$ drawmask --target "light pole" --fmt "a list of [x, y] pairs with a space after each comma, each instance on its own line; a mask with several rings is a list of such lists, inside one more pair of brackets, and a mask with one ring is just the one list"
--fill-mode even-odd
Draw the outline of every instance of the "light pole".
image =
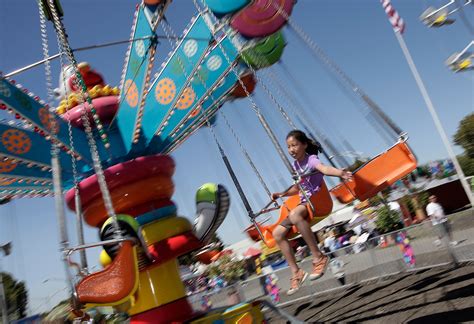
[[[6, 297], [3, 284], [3, 275], [2, 271], [1, 262], [0, 263], [0, 298], [2, 310], [2, 318], [3, 324], [8, 324], [8, 311], [6, 301]], [[3, 255], [7, 256], [10, 254], [11, 250], [11, 242], [2, 245], [0, 245], [0, 250], [5, 254]]]

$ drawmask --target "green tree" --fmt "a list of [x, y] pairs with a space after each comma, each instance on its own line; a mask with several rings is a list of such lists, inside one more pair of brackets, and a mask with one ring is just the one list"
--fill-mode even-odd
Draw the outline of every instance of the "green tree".
[[395, 211], [391, 210], [388, 206], [381, 206], [377, 211], [376, 227], [380, 233], [387, 233], [399, 229], [401, 227], [399, 214]]
[[457, 156], [459, 163], [463, 171], [466, 176], [473, 176], [474, 174], [474, 158], [470, 158], [465, 154]]
[[459, 163], [464, 172], [466, 176], [474, 175], [474, 113], [471, 113], [462, 119], [454, 136], [454, 143], [460, 146], [464, 149], [464, 154], [458, 156]]
[[462, 119], [454, 136], [454, 142], [458, 145], [464, 148], [466, 154], [469, 158], [474, 159], [474, 113], [471, 113]]
[[[3, 283], [6, 297], [6, 301], [9, 319], [16, 319], [25, 317], [27, 308], [28, 300], [28, 294], [24, 282], [21, 282], [14, 279], [10, 274], [4, 272], [2, 273], [3, 279]], [[0, 313], [1, 315], [1, 308]]]

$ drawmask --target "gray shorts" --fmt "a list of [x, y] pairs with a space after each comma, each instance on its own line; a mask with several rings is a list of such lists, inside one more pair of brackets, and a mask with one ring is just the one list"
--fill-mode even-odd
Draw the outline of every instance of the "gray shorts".
[[290, 219], [288, 217], [284, 219], [279, 225], [280, 225], [286, 228], [287, 229], [291, 229], [291, 228], [293, 225]]
[[446, 236], [450, 237], [451, 233], [451, 227], [448, 221], [446, 221], [444, 222], [438, 223], [436, 226], [438, 233], [439, 237], [441, 238]]
[[[286, 228], [287, 229], [291, 229], [294, 224], [293, 224], [289, 218], [289, 217], [285, 218], [279, 225], [280, 225]], [[301, 203], [297, 206], [302, 205], [307, 206], [307, 203]], [[309, 216], [308, 214], [306, 218]]]

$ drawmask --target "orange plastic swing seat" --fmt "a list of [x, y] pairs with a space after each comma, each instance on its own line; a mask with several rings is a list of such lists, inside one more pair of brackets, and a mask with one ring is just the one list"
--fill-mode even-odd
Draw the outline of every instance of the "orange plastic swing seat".
[[111, 306], [120, 304], [126, 301], [130, 296], [134, 294], [138, 287], [138, 265], [136, 248], [132, 241], [124, 241], [117, 255], [111, 264], [103, 270], [94, 273], [82, 279], [76, 287], [77, 297], [81, 304], [107, 305]]
[[[322, 220], [331, 213], [333, 207], [333, 203], [327, 187], [324, 180], [321, 185], [321, 189], [309, 198], [314, 208], [314, 213], [309, 205], [307, 207], [309, 216], [308, 217], [310, 225], [311, 226]], [[288, 217], [290, 211], [300, 204], [300, 199], [299, 195], [293, 195], [288, 198], [280, 208], [280, 212], [279, 219], [273, 224], [265, 226], [263, 225], [258, 225], [261, 232], [262, 232], [264, 243], [270, 248], [274, 247], [276, 243], [273, 237], [273, 231], [282, 221]], [[257, 241], [261, 239], [259, 235], [254, 235], [257, 231], [253, 225], [246, 229], [247, 234], [253, 239]], [[292, 226], [286, 237], [292, 238], [298, 234], [296, 226]]]
[[379, 192], [394, 184], [397, 181], [411, 173], [417, 166], [417, 162], [416, 158], [406, 143], [407, 142], [399, 142], [386, 151], [373, 158], [353, 173], [353, 179], [344, 183], [339, 184], [330, 190], [331, 194], [342, 203], [349, 203], [356, 199], [362, 201], [374, 196]]

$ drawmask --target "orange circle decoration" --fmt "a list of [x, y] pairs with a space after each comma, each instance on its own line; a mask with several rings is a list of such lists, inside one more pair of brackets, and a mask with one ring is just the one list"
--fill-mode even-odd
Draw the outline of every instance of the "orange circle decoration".
[[16, 168], [17, 167], [17, 163], [13, 163], [10, 161], [0, 161], [0, 173], [9, 172], [10, 172]]
[[46, 129], [47, 130], [53, 134], [57, 134], [59, 131], [59, 126], [56, 121], [55, 119], [49, 111], [45, 108], [40, 108], [38, 112], [39, 118], [41, 122]]
[[132, 108], [137, 106], [138, 102], [138, 98], [139, 96], [137, 87], [135, 83], [131, 80], [127, 80], [125, 84], [126, 98], [127, 103], [132, 107]]
[[9, 129], [4, 131], [1, 138], [2, 143], [7, 150], [12, 153], [17, 154], [23, 154], [29, 152], [31, 148], [31, 140], [25, 132], [15, 129]]
[[166, 105], [170, 103], [174, 98], [176, 94], [176, 86], [173, 80], [169, 78], [165, 78], [161, 80], [160, 80], [157, 85], [155, 89], [155, 98], [157, 102], [163, 105]]
[[17, 180], [13, 179], [5, 178], [0, 178], [0, 186], [6, 186], [11, 184], [15, 182]]
[[176, 107], [181, 110], [186, 109], [190, 107], [194, 101], [196, 97], [196, 95], [192, 88], [191, 87], [187, 87], [183, 92], [176, 104]]

